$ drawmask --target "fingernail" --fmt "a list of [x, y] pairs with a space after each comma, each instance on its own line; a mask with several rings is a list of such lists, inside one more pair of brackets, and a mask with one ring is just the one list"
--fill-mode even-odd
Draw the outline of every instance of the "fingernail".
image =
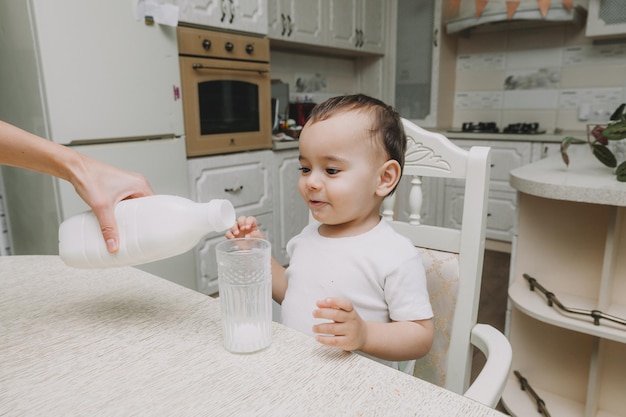
[[117, 251], [117, 245], [114, 239], [107, 239], [106, 242], [107, 249], [109, 252], [113, 252]]

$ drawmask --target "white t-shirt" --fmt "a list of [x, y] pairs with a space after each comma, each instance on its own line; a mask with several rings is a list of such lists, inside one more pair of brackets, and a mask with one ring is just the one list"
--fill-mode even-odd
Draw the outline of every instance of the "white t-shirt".
[[306, 334], [313, 335], [312, 327], [319, 319], [313, 318], [312, 313], [316, 307], [316, 301], [329, 297], [344, 297], [350, 300], [363, 320], [381, 322], [422, 320], [432, 318], [433, 314], [429, 299], [424, 269], [417, 250], [410, 241], [393, 230], [383, 218], [372, 230], [358, 236], [339, 238], [327, 238], [318, 234], [320, 223], [311, 223], [298, 235], [289, 241], [286, 248], [291, 261], [286, 271], [288, 286], [282, 305], [282, 323]]

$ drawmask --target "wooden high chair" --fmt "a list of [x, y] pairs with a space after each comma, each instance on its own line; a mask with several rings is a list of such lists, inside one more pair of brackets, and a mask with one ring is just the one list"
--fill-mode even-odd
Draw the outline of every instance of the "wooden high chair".
[[[408, 142], [403, 175], [411, 178], [411, 184], [408, 199], [410, 210], [409, 221], [394, 221], [395, 193], [387, 197], [383, 205], [383, 215], [398, 232], [409, 238], [419, 249], [426, 272], [429, 292], [434, 313], [435, 339], [431, 352], [425, 358], [409, 363], [405, 371], [440, 386], [473, 399], [494, 408], [501, 396], [511, 366], [512, 354], [510, 343], [503, 334], [491, 326], [477, 323], [477, 315], [480, 293], [484, 252], [490, 160], [488, 147], [472, 147], [468, 152], [455, 145], [443, 135], [427, 131], [407, 120], [403, 120]], [[421, 182], [423, 177], [433, 177], [465, 180], [461, 230], [420, 224], [420, 213], [422, 202]], [[469, 386], [472, 360], [472, 345], [477, 347], [487, 356], [487, 362], [473, 383]]]

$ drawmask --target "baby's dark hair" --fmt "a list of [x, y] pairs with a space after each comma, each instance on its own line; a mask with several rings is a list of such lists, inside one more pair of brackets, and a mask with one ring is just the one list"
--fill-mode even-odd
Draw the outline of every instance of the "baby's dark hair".
[[381, 139], [388, 157], [392, 160], [396, 160], [400, 165], [402, 170], [404, 166], [404, 157], [406, 149], [406, 137], [400, 115], [390, 106], [378, 99], [361, 94], [332, 97], [314, 107], [308, 119], [308, 123], [313, 123], [325, 120], [338, 113], [346, 111], [355, 110], [366, 112], [371, 112], [373, 116], [372, 124], [369, 129], [373, 137]]

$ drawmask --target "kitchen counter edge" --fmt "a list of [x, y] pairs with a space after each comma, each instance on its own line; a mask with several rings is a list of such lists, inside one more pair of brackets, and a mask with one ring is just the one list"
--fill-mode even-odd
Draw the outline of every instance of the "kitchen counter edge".
[[593, 156], [587, 146], [574, 146], [569, 150], [570, 162], [569, 166], [565, 165], [560, 155], [555, 155], [515, 169], [510, 171], [510, 182], [511, 186], [521, 192], [541, 197], [560, 200], [626, 207], [626, 184], [617, 180], [613, 169], [606, 167]]

